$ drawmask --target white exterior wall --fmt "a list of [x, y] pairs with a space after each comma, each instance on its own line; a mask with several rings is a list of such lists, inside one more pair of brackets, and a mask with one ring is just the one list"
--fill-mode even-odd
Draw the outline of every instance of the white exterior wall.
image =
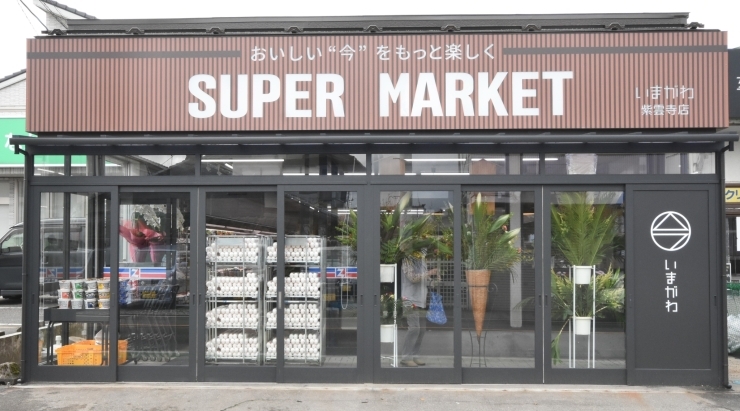
[[0, 89], [0, 118], [25, 118], [26, 87], [25, 74], [23, 74], [23, 80]]

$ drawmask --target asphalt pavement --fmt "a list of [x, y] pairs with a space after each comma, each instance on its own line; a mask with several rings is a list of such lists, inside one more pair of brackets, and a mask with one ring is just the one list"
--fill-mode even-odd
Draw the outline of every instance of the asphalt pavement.
[[443, 411], [466, 410], [644, 410], [740, 410], [740, 391], [715, 388], [579, 386], [499, 385], [360, 385], [292, 384], [115, 383], [111, 384], [32, 384], [0, 388], [0, 410], [120, 410], [127, 411], [150, 410], [271, 410], [372, 411], [405, 410]]

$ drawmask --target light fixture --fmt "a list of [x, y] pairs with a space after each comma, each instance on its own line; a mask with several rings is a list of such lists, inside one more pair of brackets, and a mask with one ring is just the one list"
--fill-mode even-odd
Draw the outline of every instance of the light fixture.
[[257, 163], [264, 162], [284, 162], [284, 159], [207, 159], [203, 158], [200, 162], [209, 163], [246, 163], [253, 162]]
[[433, 172], [429, 173], [419, 173], [423, 176], [436, 175], [458, 176], [459, 175], [469, 175], [469, 173], [461, 172], [441, 172], [439, 173]]
[[479, 161], [484, 160], [494, 162], [506, 162], [506, 159], [504, 158], [474, 158], [470, 160], [473, 161]]
[[425, 159], [421, 158], [417, 159], [411, 158], [413, 159], [404, 159], [405, 161], [410, 162], [464, 162], [467, 160], [462, 158], [450, 159], [441, 158], [435, 159]]

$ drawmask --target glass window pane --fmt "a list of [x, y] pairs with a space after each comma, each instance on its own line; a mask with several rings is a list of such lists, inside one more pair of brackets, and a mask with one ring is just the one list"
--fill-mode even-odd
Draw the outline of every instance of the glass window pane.
[[522, 154], [521, 157], [521, 175], [539, 175], [539, 154]]
[[198, 156], [192, 155], [129, 155], [127, 156], [105, 156], [102, 172], [107, 176], [170, 176], [181, 175], [190, 176], [195, 175], [195, 166]]
[[372, 154], [373, 169], [373, 175], [495, 175], [518, 174], [518, 171], [509, 166], [511, 155], [503, 154], [483, 154]]
[[133, 362], [128, 362], [126, 366], [176, 365], [188, 367], [190, 350], [189, 337], [190, 302], [191, 285], [190, 278], [190, 195], [186, 193], [121, 193], [119, 213], [120, 219], [118, 227], [120, 236], [119, 265], [119, 293], [120, 337], [129, 341], [129, 354]]
[[556, 368], [611, 368], [622, 369], [626, 366], [624, 285], [625, 278], [624, 219], [623, 192], [592, 191], [588, 192], [556, 192], [552, 194], [551, 203], [552, 222], [551, 226], [552, 244], [551, 296], [552, 332], [552, 366]]
[[[425, 365], [436, 368], [450, 368], [454, 366], [453, 334], [454, 325], [453, 312], [454, 285], [453, 254], [452, 193], [448, 191], [425, 191], [399, 192], [380, 192], [380, 259], [381, 282], [379, 286], [381, 304], [377, 314], [380, 318], [381, 367], [416, 367]], [[435, 320], [427, 321], [427, 313]]]
[[314, 191], [310, 192], [285, 192], [285, 326], [284, 353], [287, 366], [320, 365], [326, 367], [357, 367], [358, 284], [357, 255], [357, 220], [357, 193], [344, 191]]
[[64, 155], [36, 155], [34, 158], [34, 175], [37, 176], [49, 177], [64, 176]]
[[464, 272], [462, 298], [462, 345], [463, 367], [514, 368], [535, 368], [535, 279], [534, 260], [535, 236], [534, 192], [504, 192], [463, 192], [463, 237], [462, 244]]
[[715, 174], [714, 153], [677, 153], [655, 154], [618, 154], [570, 153], [568, 154], [546, 154], [546, 174], [570, 175], [617, 174]]
[[[103, 279], [110, 266], [109, 256], [110, 212], [111, 199], [109, 193], [42, 193], [42, 210], [63, 218], [41, 219], [39, 238], [40, 254], [39, 320], [44, 325], [40, 329], [38, 363], [45, 365], [108, 365], [109, 335], [108, 331], [110, 291], [105, 292], [99, 289], [100, 282], [108, 283]], [[96, 321], [84, 322], [69, 321], [69, 316], [84, 311], [88, 317], [97, 317]], [[70, 212], [65, 214], [65, 201], [71, 204]], [[65, 237], [65, 224], [69, 228]], [[63, 216], [69, 214], [69, 218]]]
[[201, 160], [201, 175], [267, 176], [274, 175], [297, 176], [331, 176], [335, 175], [354, 176], [366, 176], [366, 154], [292, 154], [288, 155], [211, 155], [203, 156]]
[[275, 337], [275, 325], [266, 329], [265, 313], [274, 307], [274, 289], [268, 305], [264, 301], [266, 277], [274, 278], [276, 270], [274, 262], [267, 264], [266, 253], [272, 246], [277, 230], [277, 192], [217, 193], [206, 193], [206, 264], [207, 268], [205, 325], [206, 339], [205, 357], [207, 365], [232, 364], [265, 365], [265, 348]]

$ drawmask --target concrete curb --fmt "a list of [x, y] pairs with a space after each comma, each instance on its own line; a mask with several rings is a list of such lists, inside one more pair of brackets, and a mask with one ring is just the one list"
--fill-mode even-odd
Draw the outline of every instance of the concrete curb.
[[155, 383], [157, 384], [117, 382], [118, 383], [87, 383], [83, 384], [73, 383], [32, 383], [17, 385], [12, 388], [24, 390], [41, 390], [59, 388], [85, 391], [92, 389], [120, 389], [124, 390], [139, 389], [174, 391], [186, 390], [227, 391], [298, 391], [355, 392], [422, 392], [426, 391], [443, 392], [528, 392], [532, 393], [547, 392], [565, 392], [576, 393], [580, 392], [597, 393], [644, 393], [701, 394], [709, 392], [726, 392], [740, 395], [740, 391], [728, 390], [717, 387], [677, 387], [617, 386], [549, 385], [545, 386], [533, 385], [427, 385], [405, 384], [349, 384], [345, 385], [301, 384], [249, 383]]

